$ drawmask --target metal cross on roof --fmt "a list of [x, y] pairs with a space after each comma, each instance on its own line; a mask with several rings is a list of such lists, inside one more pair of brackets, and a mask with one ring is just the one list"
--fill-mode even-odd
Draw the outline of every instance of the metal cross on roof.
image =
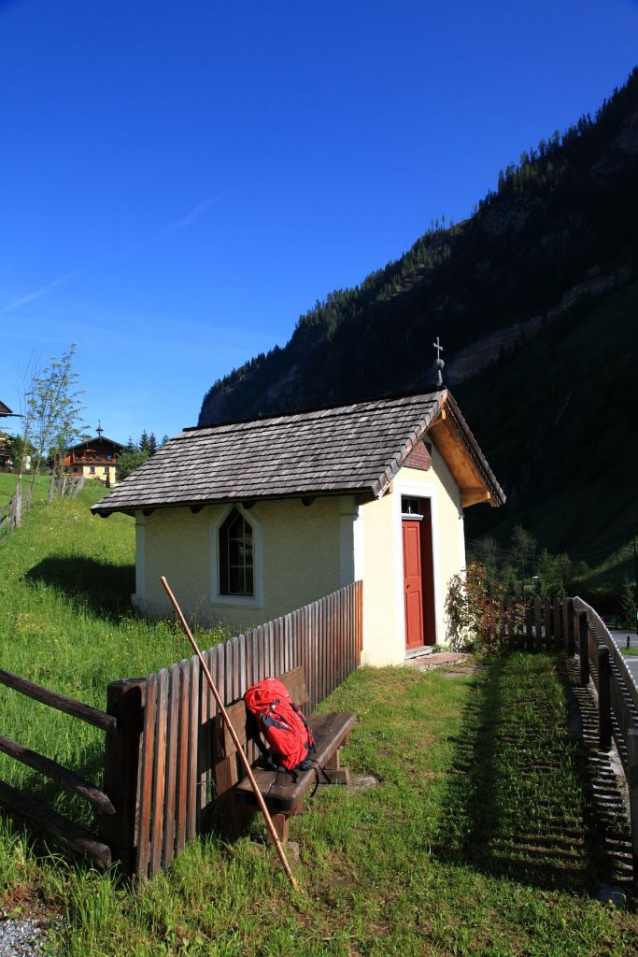
[[439, 388], [443, 387], [442, 371], [445, 366], [445, 362], [440, 358], [440, 354], [443, 350], [443, 348], [440, 344], [439, 340], [439, 336], [437, 336], [437, 340], [433, 345], [437, 352], [437, 357], [434, 362], [433, 365], [436, 372], [436, 387]]

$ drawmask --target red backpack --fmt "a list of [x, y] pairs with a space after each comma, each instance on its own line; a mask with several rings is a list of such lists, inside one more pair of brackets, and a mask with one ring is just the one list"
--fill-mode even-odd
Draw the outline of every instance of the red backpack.
[[283, 683], [273, 677], [267, 677], [253, 685], [245, 692], [244, 699], [247, 709], [256, 719], [259, 730], [270, 746], [271, 752], [267, 759], [271, 767], [295, 775], [295, 770], [307, 770], [313, 766], [308, 757], [315, 749], [313, 737], [303, 714], [291, 698]]

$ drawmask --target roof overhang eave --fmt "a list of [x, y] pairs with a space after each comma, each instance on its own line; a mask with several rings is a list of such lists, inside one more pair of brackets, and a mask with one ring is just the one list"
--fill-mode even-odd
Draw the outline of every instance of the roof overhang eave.
[[[498, 507], [505, 504], [506, 497], [459, 409], [452, 395], [448, 392], [438, 414], [427, 429], [436, 442], [446, 436], [448, 440], [443, 442], [440, 450], [461, 492], [461, 506], [465, 508], [483, 502], [489, 503], [491, 507]], [[463, 461], [459, 462], [459, 454]]]
[[190, 508], [193, 512], [197, 512], [208, 506], [240, 504], [244, 505], [267, 501], [300, 499], [305, 500], [312, 500], [319, 498], [336, 497], [346, 495], [354, 495], [365, 501], [380, 497], [386, 491], [390, 483], [385, 484], [381, 492], [377, 493], [374, 488], [378, 483], [374, 482], [370, 485], [327, 490], [304, 490], [291, 493], [267, 495], [247, 495], [218, 498], [194, 498], [171, 502], [153, 502], [117, 505], [109, 509], [107, 503], [97, 503], [90, 508], [92, 513], [106, 518], [112, 514], [119, 513], [134, 516], [138, 512], [146, 513], [173, 508]]

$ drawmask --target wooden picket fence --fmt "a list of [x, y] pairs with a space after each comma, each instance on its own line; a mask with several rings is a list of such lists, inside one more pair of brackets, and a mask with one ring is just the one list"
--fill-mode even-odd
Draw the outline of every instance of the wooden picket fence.
[[[214, 806], [211, 734], [217, 709], [196, 656], [147, 677], [140, 688], [143, 706], [139, 769], [136, 791], [137, 816], [134, 839], [136, 860], [134, 871], [139, 878], [149, 877], [170, 863], [206, 825]], [[205, 652], [203, 656], [225, 704], [238, 700], [253, 682], [303, 666], [310, 696], [309, 710], [314, 709], [359, 666], [362, 646], [362, 585], [359, 581], [307, 606], [246, 632]]]
[[543, 599], [537, 596], [532, 599], [521, 600], [510, 597], [492, 609], [492, 621], [493, 637], [498, 639], [500, 645], [531, 650], [552, 650], [560, 648], [569, 639], [570, 629], [573, 638], [573, 617], [570, 611], [572, 599], [562, 601], [550, 598]]
[[[147, 879], [169, 864], [209, 824], [214, 811], [212, 729], [217, 707], [203, 676], [198, 657], [191, 657], [147, 677], [113, 682], [108, 687], [105, 713], [0, 670], [0, 682], [21, 693], [105, 730], [103, 791], [72, 771], [0, 735], [0, 751], [52, 778], [60, 785], [92, 802], [99, 812], [97, 834], [90, 833], [6, 783], [0, 781], [0, 802], [104, 867], [118, 859], [126, 873]], [[337, 688], [360, 663], [362, 644], [362, 582], [356, 582], [320, 600], [205, 651], [203, 655], [225, 705], [238, 700], [250, 684], [270, 674], [277, 675], [303, 665], [312, 709]]]
[[[151, 877], [183, 852], [185, 845], [208, 827], [215, 810], [212, 732], [217, 709], [196, 656], [146, 677], [115, 682], [108, 686], [105, 713], [32, 684], [0, 669], [0, 683], [105, 730], [103, 791], [80, 778], [76, 774], [0, 735], [0, 750], [53, 778], [57, 783], [92, 802], [99, 812], [97, 832], [90, 833], [0, 781], [0, 801], [104, 866], [117, 859], [127, 873], [142, 879]], [[362, 645], [362, 582], [357, 582], [314, 603], [249, 631], [202, 653], [225, 704], [238, 700], [250, 684], [270, 674], [278, 674], [304, 666], [312, 711], [360, 665]], [[536, 599], [523, 605], [511, 599], [495, 610], [494, 624], [504, 645], [531, 650], [555, 650], [579, 656], [581, 684], [593, 683], [597, 692], [600, 750], [608, 751], [615, 739], [629, 787], [634, 861], [638, 867], [638, 691], [624, 660], [600, 616], [579, 597], [558, 601]]]

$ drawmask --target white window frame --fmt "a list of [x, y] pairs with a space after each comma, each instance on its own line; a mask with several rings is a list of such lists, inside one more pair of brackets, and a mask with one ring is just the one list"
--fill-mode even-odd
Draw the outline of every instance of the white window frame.
[[[264, 606], [264, 567], [263, 526], [253, 513], [245, 509], [238, 503], [233, 503], [221, 511], [210, 523], [210, 566], [211, 570], [210, 597], [211, 603], [217, 605], [260, 608]], [[253, 534], [253, 578], [254, 594], [250, 596], [221, 594], [219, 578], [220, 572], [220, 529], [233, 510], [237, 510], [251, 527]]]

